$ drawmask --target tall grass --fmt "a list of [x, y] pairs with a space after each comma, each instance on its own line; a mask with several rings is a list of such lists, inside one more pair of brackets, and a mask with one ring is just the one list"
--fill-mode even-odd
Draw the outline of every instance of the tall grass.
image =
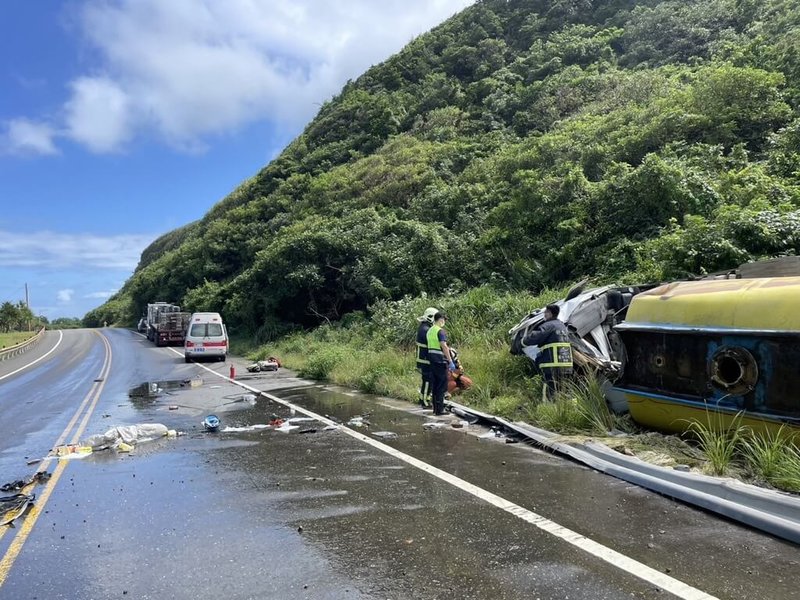
[[741, 423], [742, 414], [740, 411], [729, 424], [725, 426], [723, 414], [706, 410], [706, 423], [695, 420], [689, 422], [688, 432], [696, 438], [709, 463], [711, 473], [718, 476], [725, 475], [730, 467], [741, 441], [748, 431]]
[[757, 434], [752, 431], [741, 439], [741, 453], [748, 468], [754, 476], [778, 487], [792, 491], [800, 491], [800, 452], [793, 442], [793, 436], [784, 425], [777, 432], [773, 433], [769, 431]]

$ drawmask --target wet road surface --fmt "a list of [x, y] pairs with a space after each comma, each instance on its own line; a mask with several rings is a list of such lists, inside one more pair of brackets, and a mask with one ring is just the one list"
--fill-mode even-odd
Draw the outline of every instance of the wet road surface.
[[[243, 390], [216, 377], [204, 367], [227, 375], [228, 364], [184, 364], [181, 356], [123, 330], [101, 330], [111, 344], [111, 367], [84, 432], [89, 435], [122, 424], [159, 421], [188, 435], [141, 445], [130, 456], [109, 451], [67, 462], [40, 514], [28, 516], [0, 540], [0, 551], [7, 555], [18, 533], [36, 516], [35, 524], [0, 586], [0, 598], [665, 598], [668, 593], [402, 460], [319, 422], [301, 421], [290, 431], [245, 428], [267, 424], [274, 416], [299, 418], [302, 414], [264, 398], [248, 403]], [[366, 413], [367, 426], [353, 428], [387, 445], [519, 505], [704, 592], [720, 598], [799, 598], [798, 548], [520, 444], [478, 437], [484, 429], [454, 430], [447, 417], [439, 429], [422, 427], [431, 418], [399, 403], [306, 384], [280, 373], [240, 376], [247, 384], [341, 422]], [[63, 351], [25, 372], [0, 382], [0, 418], [21, 424], [0, 440], [0, 472], [7, 481], [31, 474], [26, 457], [43, 457], [94, 385], [107, 354], [97, 332], [64, 332]], [[209, 435], [201, 430], [200, 419], [211, 411], [220, 416], [223, 426], [242, 430]], [[130, 394], [131, 388], [156, 381], [155, 394]], [[383, 430], [396, 435], [388, 438], [373, 435]]]

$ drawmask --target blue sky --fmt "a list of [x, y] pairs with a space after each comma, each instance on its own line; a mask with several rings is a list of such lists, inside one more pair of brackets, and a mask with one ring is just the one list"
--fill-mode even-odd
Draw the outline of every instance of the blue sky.
[[28, 283], [31, 309], [48, 317], [81, 316], [119, 289], [135, 268], [142, 250], [159, 235], [197, 219], [235, 187], [275, 157], [344, 83], [403, 47], [410, 40], [467, 6], [472, 0], [150, 0], [8, 0], [0, 3], [0, 301], [24, 299], [24, 285]]

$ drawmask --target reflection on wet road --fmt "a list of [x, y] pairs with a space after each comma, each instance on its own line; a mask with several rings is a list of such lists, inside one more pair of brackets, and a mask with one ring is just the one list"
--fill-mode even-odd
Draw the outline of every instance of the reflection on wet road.
[[[302, 420], [303, 414], [261, 397], [253, 403], [242, 398], [247, 393], [164, 349], [157, 349], [124, 331], [108, 331], [118, 361], [86, 433], [98, 433], [114, 425], [157, 421], [188, 435], [141, 445], [130, 456], [104, 451], [70, 464], [0, 592], [0, 598], [220, 598], [663, 598], [667, 594], [444, 481], [322, 423]], [[306, 385], [279, 372], [250, 377], [247, 383], [342, 423], [360, 415], [367, 424], [352, 429], [560, 524], [681, 581], [720, 598], [798, 598], [796, 548], [522, 445], [477, 437], [475, 428], [424, 427], [429, 418], [403, 406], [365, 396]], [[18, 450], [28, 443], [23, 435], [3, 464], [7, 480], [26, 470]], [[211, 411], [222, 419], [222, 433], [204, 433], [200, 421]], [[277, 420], [295, 419], [296, 429], [276, 428]], [[226, 365], [207, 365], [219, 373], [227, 373]], [[395, 433], [377, 439], [373, 432]]]

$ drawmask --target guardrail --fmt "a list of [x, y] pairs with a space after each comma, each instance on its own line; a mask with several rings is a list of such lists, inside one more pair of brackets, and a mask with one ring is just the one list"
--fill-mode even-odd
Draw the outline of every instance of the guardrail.
[[0, 350], [0, 361], [19, 355], [34, 347], [41, 339], [44, 335], [46, 328], [42, 327], [38, 333], [37, 333], [31, 338], [25, 341], [5, 349]]

